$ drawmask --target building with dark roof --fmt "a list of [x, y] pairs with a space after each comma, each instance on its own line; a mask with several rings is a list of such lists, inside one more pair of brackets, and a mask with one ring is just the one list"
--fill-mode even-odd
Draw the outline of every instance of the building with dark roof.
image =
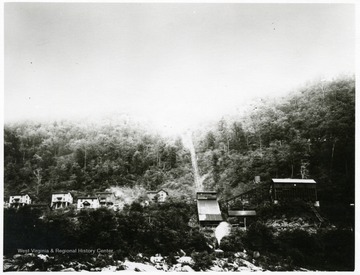
[[319, 206], [319, 203], [317, 195], [317, 188], [315, 180], [311, 179], [272, 179], [270, 191], [272, 200], [274, 203], [278, 203], [280, 201], [291, 201], [295, 199], [299, 199], [304, 201], [313, 202], [315, 206]]
[[197, 203], [198, 217], [200, 226], [212, 226], [217, 225], [223, 220], [220, 209], [219, 204], [217, 200], [217, 193], [214, 191], [204, 191], [202, 192], [197, 192]]

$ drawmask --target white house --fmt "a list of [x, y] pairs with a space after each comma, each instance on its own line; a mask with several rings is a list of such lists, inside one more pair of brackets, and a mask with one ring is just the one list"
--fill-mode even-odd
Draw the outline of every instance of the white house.
[[53, 194], [52, 193], [51, 206], [54, 209], [66, 208], [73, 203], [73, 198], [70, 192], [57, 192]]
[[97, 192], [96, 194], [99, 200], [100, 206], [103, 207], [109, 207], [109, 208], [114, 206], [115, 201], [115, 197], [114, 193], [110, 192]]
[[148, 190], [147, 195], [150, 201], [165, 202], [166, 199], [168, 195], [168, 191], [167, 193], [164, 189], [161, 189], [157, 191], [149, 191]]
[[31, 199], [29, 195], [27, 194], [23, 195], [19, 195], [11, 196], [10, 195], [9, 202], [10, 207], [14, 207], [16, 208], [31, 204]]
[[77, 200], [77, 209], [95, 209], [100, 207], [100, 203], [98, 197], [96, 196], [89, 197], [91, 196], [87, 197], [78, 197]]

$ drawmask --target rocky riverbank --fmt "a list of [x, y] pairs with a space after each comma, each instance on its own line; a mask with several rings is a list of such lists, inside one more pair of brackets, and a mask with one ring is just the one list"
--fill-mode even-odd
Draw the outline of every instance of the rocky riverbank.
[[[121, 261], [113, 259], [113, 255], [97, 255], [97, 257], [91, 257], [79, 259], [67, 259], [66, 257], [58, 255], [52, 255], [27, 253], [25, 254], [16, 254], [12, 256], [4, 257], [4, 271], [68, 271], [72, 272], [89, 271], [105, 271], [109, 272], [122, 271], [143, 271], [156, 272], [160, 271], [165, 272], [189, 272], [198, 271], [199, 269], [195, 261], [192, 257], [184, 255], [180, 256], [164, 257], [158, 254], [149, 258], [139, 254], [131, 260], [127, 258]], [[251, 262], [250, 256], [243, 252], [233, 254], [229, 257], [214, 257], [208, 267], [199, 268], [200, 270], [218, 272], [223, 271], [265, 271], [262, 267], [257, 266]]]

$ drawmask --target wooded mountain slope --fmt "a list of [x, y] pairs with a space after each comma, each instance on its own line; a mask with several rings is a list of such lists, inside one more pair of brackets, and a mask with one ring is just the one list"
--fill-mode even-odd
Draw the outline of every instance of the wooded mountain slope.
[[[243, 115], [225, 117], [218, 122], [196, 130], [193, 135], [201, 175], [207, 175], [204, 182], [206, 189], [218, 190], [221, 197], [228, 197], [254, 187], [253, 178], [258, 174], [263, 182], [267, 182], [273, 177], [301, 178], [302, 174], [306, 177], [313, 178], [318, 182], [320, 200], [347, 203], [354, 202], [355, 150], [355, 77], [342, 77], [332, 81], [311, 83], [280, 100], [260, 100]], [[171, 190], [176, 194], [194, 195], [193, 173], [189, 151], [183, 145], [180, 137], [171, 139], [150, 131], [141, 125], [130, 121], [113, 118], [95, 124], [80, 122], [59, 121], [51, 123], [23, 122], [6, 124], [4, 131], [4, 170], [5, 200], [9, 195], [25, 192], [31, 194], [35, 202], [49, 202], [51, 192], [58, 190], [72, 190], [85, 194], [115, 186], [142, 186], [151, 191], [162, 187]]]

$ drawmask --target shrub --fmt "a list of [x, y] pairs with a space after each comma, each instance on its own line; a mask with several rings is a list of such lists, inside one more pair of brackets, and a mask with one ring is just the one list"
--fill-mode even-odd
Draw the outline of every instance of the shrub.
[[206, 251], [202, 251], [204, 252], [193, 252], [191, 255], [191, 256], [195, 263], [193, 267], [195, 271], [203, 271], [209, 268], [213, 265], [213, 262], [212, 262], [215, 258], [216, 257], [212, 254], [210, 254]]
[[244, 248], [243, 240], [245, 233], [242, 231], [238, 230], [228, 236], [226, 236], [221, 240], [220, 245], [220, 249], [221, 249], [226, 252], [235, 252], [242, 251]]
[[194, 229], [193, 229], [187, 233], [188, 234], [184, 236], [185, 240], [184, 247], [183, 249], [187, 252], [196, 251], [206, 251], [210, 252], [210, 248], [207, 244], [206, 238], [205, 238], [203, 234], [201, 234], [198, 230]]
[[248, 230], [245, 235], [244, 238], [244, 244], [249, 248], [253, 250], [257, 250], [270, 251], [274, 249], [275, 247], [274, 241], [274, 237], [271, 229], [264, 224], [260, 221], [258, 221], [250, 226], [249, 226]]

